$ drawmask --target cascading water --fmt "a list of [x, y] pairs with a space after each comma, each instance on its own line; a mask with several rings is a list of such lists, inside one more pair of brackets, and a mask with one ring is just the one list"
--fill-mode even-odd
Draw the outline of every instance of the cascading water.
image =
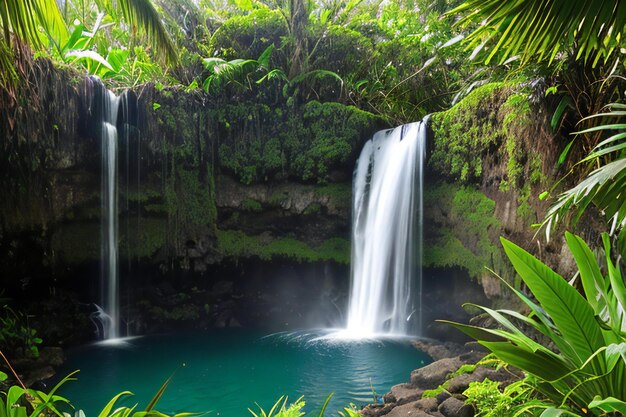
[[346, 333], [353, 337], [369, 337], [380, 334], [403, 335], [419, 333], [421, 325], [421, 313], [420, 309], [423, 211], [422, 185], [427, 126], [425, 121], [401, 126], [394, 129], [378, 132], [365, 145], [358, 160], [353, 179], [352, 270], [352, 280]]
[[101, 302], [102, 308], [97, 316], [101, 320], [103, 339], [115, 339], [119, 337], [119, 287], [118, 244], [118, 134], [117, 130], [118, 110], [120, 106], [120, 98], [106, 88], [98, 78], [92, 78], [94, 93], [92, 112], [96, 123], [101, 123], [101, 257], [102, 261], [101, 274]]

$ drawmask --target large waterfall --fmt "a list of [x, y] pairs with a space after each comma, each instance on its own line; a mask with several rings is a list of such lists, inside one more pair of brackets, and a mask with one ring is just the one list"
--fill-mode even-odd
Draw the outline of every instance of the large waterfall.
[[365, 145], [358, 160], [353, 180], [352, 269], [352, 276], [347, 327], [347, 334], [356, 337], [367, 337], [381, 334], [398, 335], [416, 334], [420, 331], [421, 313], [420, 309], [423, 206], [422, 187], [426, 137], [426, 122], [419, 122], [376, 133]]

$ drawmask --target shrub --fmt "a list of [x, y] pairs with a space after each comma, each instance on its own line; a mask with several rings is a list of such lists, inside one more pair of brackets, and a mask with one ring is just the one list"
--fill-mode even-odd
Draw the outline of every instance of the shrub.
[[[603, 235], [607, 272], [604, 276], [599, 265], [590, 249], [581, 238], [567, 233], [566, 241], [579, 269], [579, 277], [583, 290], [583, 296], [562, 277], [521, 248], [502, 238], [504, 249], [515, 269], [535, 297], [536, 302], [509, 285], [512, 291], [527, 305], [531, 312], [528, 316], [509, 310], [493, 310], [486, 307], [476, 306], [492, 317], [501, 328], [493, 329], [455, 323], [451, 324], [475, 339], [502, 360], [525, 371], [529, 375], [528, 380], [538, 392], [551, 402], [548, 413], [576, 415], [591, 413], [598, 414], [608, 411], [626, 411], [626, 386], [623, 382], [626, 375], [626, 312], [626, 290], [618, 263], [613, 263], [610, 253], [611, 245], [607, 234]], [[520, 324], [537, 331], [547, 338], [556, 349], [552, 350], [540, 344], [523, 332]]]

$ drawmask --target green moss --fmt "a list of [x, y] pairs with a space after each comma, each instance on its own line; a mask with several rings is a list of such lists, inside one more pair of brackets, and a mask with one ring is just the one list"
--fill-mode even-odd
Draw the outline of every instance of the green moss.
[[57, 256], [66, 263], [73, 264], [78, 264], [87, 262], [100, 260], [100, 222], [71, 222], [73, 223], [61, 225], [53, 234], [51, 241], [52, 248]]
[[508, 183], [518, 187], [523, 181], [525, 170], [524, 162], [527, 158], [527, 153], [522, 145], [522, 137], [524, 134], [524, 130], [530, 123], [530, 114], [531, 110], [526, 94], [515, 93], [509, 96], [500, 109], [504, 115], [502, 123], [502, 131], [506, 141], [505, 146], [508, 158], [507, 169]]
[[520, 191], [517, 201], [517, 215], [523, 222], [525, 226], [530, 226], [537, 221], [534, 210], [533, 209], [529, 202], [531, 192], [529, 184], [526, 184]]
[[[515, 91], [520, 88], [512, 84], [492, 83], [477, 88], [466, 97], [450, 109], [432, 116], [432, 127], [434, 134], [434, 148], [430, 162], [431, 167], [439, 172], [465, 183], [477, 183], [483, 173], [482, 162], [485, 157], [497, 153], [500, 160], [506, 161], [507, 175], [500, 184], [500, 191], [517, 190], [530, 175], [532, 181], [541, 181], [541, 158], [532, 145], [525, 144], [528, 140], [528, 129], [532, 122], [530, 105], [528, 101], [528, 93]], [[534, 161], [534, 167], [528, 167], [529, 161]]]
[[[69, 264], [78, 264], [97, 261], [101, 258], [100, 247], [101, 226], [99, 222], [73, 222], [68, 224], [61, 225], [53, 235], [51, 243], [54, 251], [61, 260]], [[125, 221], [120, 221], [119, 240], [119, 257], [123, 259], [128, 258], [149, 258], [166, 245], [167, 227], [167, 220], [163, 218], [138, 218], [133, 216]]]
[[119, 251], [120, 257], [137, 258], [143, 259], [152, 257], [156, 252], [164, 247], [166, 243], [167, 231], [167, 222], [166, 218], [132, 218], [121, 227], [120, 234]]
[[432, 127], [434, 135], [434, 149], [430, 161], [430, 165], [440, 172], [446, 172], [453, 177], [465, 182], [479, 178], [482, 172], [482, 158], [485, 151], [498, 140], [497, 124], [499, 107], [495, 102], [494, 97], [497, 97], [497, 92], [506, 86], [502, 83], [490, 83], [474, 89], [469, 95], [447, 111], [434, 114], [432, 118]]
[[262, 207], [261, 203], [253, 199], [247, 198], [242, 201], [241, 205], [243, 210], [245, 211], [254, 212], [258, 212], [262, 211]]
[[321, 205], [318, 203], [312, 203], [305, 208], [303, 212], [304, 215], [312, 215], [319, 214], [321, 210]]
[[330, 201], [329, 204], [332, 204], [338, 207], [346, 208], [350, 208], [352, 203], [352, 183], [330, 183], [325, 185], [316, 187], [315, 190], [315, 194], [319, 197], [328, 197]]
[[501, 252], [496, 244], [500, 225], [499, 221], [495, 216], [495, 202], [473, 187], [462, 186], [447, 184], [442, 184], [427, 191], [424, 197], [424, 204], [427, 215], [426, 223], [435, 229], [429, 235], [433, 237], [425, 244], [424, 265], [428, 267], [458, 267], [466, 269], [471, 277], [478, 277], [484, 271], [485, 265], [494, 268], [502, 264]]
[[363, 140], [381, 125], [381, 120], [377, 116], [354, 107], [334, 102], [325, 102], [311, 101], [298, 108], [281, 108], [282, 102], [274, 108], [257, 102], [247, 101], [234, 104], [225, 105], [211, 111], [211, 118], [219, 121], [220, 128], [216, 132], [220, 138], [218, 153], [220, 166], [233, 173], [245, 184], [268, 180], [277, 175], [318, 183], [326, 183], [333, 169], [346, 169], [347, 164], [351, 166]]
[[312, 247], [301, 241], [291, 238], [268, 239], [263, 236], [250, 236], [241, 231], [231, 230], [217, 230], [218, 245], [224, 256], [238, 258], [257, 257], [263, 260], [268, 261], [275, 257], [283, 257], [293, 259], [299, 262], [333, 261], [345, 264], [349, 263], [350, 253], [350, 245], [347, 240], [339, 238], [333, 238], [326, 241], [316, 247]]
[[280, 207], [288, 200], [289, 196], [287, 191], [274, 191], [270, 196], [268, 200], [269, 205], [273, 207]]

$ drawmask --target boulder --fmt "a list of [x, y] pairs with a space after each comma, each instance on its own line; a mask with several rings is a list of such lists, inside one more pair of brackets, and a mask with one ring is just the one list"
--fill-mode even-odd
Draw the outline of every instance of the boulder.
[[64, 352], [63, 352], [62, 348], [58, 347], [45, 347], [40, 350], [39, 362], [53, 366], [59, 366], [63, 364], [65, 360]]
[[386, 416], [389, 417], [431, 417], [431, 415], [415, 407], [415, 403], [409, 403], [404, 405], [398, 406], [392, 409]]
[[449, 380], [447, 387], [447, 389], [450, 393], [457, 394], [462, 394], [469, 386], [473, 382], [481, 382], [487, 379], [498, 382], [508, 384], [518, 379], [516, 375], [502, 368], [498, 370], [482, 367], [484, 366], [479, 366], [471, 373], [459, 375]]
[[438, 408], [439, 412], [446, 417], [474, 417], [474, 410], [472, 406], [466, 404], [462, 401], [454, 397], [450, 397], [441, 403]]
[[429, 356], [435, 361], [437, 361], [446, 358], [454, 357], [468, 352], [468, 348], [463, 344], [451, 342], [441, 342], [436, 340], [426, 339], [420, 339], [412, 342], [412, 345]]
[[411, 373], [411, 385], [423, 390], [431, 389], [435, 389], [445, 381], [447, 375], [457, 370], [464, 363], [458, 358], [445, 358], [419, 369], [415, 370]]
[[415, 404], [417, 408], [427, 412], [433, 412], [438, 410], [438, 404], [439, 404], [436, 398], [432, 397], [428, 398], [423, 398], [415, 402]]
[[409, 384], [399, 384], [392, 387], [390, 391], [383, 396], [384, 403], [395, 403], [396, 405], [400, 405], [408, 403], [416, 400], [420, 398], [423, 392], [423, 390], [415, 388]]

